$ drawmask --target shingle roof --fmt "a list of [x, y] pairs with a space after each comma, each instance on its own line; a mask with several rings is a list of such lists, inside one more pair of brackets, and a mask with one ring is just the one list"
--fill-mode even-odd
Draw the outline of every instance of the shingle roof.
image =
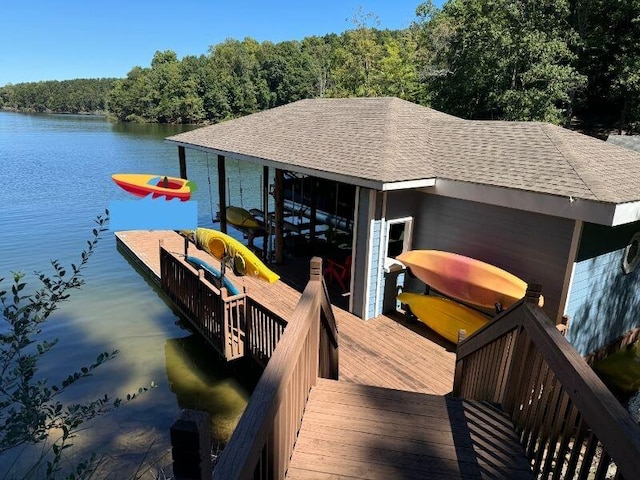
[[169, 137], [168, 140], [181, 144], [278, 163], [291, 170], [298, 168], [348, 177], [354, 184], [359, 179], [383, 184], [429, 178], [439, 178], [612, 203], [622, 203], [640, 200], [640, 176], [635, 173], [640, 166], [640, 154], [587, 136], [545, 123], [465, 120], [395, 98], [377, 98], [325, 99], [304, 100], [244, 117]]
[[636, 135], [608, 135], [607, 142], [630, 149], [640, 152], [640, 136]]

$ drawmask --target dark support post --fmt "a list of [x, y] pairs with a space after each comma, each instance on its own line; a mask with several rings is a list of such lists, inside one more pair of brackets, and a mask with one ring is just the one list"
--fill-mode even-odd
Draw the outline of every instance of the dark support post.
[[[187, 180], [186, 154], [185, 146], [178, 146], [179, 163], [180, 177]], [[184, 243], [184, 249], [185, 255], [187, 255], [188, 247], [189, 240], [185, 236]]]
[[186, 147], [180, 146], [178, 147], [179, 161], [180, 177], [184, 179], [188, 179], [187, 178], [186, 157], [185, 148]]
[[212, 471], [211, 456], [211, 426], [210, 413], [192, 410], [184, 410], [179, 418], [170, 428], [170, 435], [172, 447], [173, 471], [175, 480], [210, 480]]
[[542, 285], [535, 283], [529, 283], [525, 295], [525, 302], [535, 304], [539, 304], [539, 302], [542, 290]]
[[313, 244], [315, 239], [316, 233], [316, 215], [317, 193], [317, 189], [316, 185], [317, 181], [315, 177], [311, 177], [311, 189], [310, 196], [311, 200], [310, 211], [310, 240]]
[[283, 231], [284, 209], [284, 197], [283, 193], [284, 183], [283, 170], [279, 169], [276, 169], [275, 176], [275, 187], [274, 191], [275, 203], [275, 263], [278, 264], [282, 263], [284, 258], [284, 244]]
[[270, 235], [269, 221], [268, 217], [269, 209], [269, 166], [263, 166], [263, 175], [262, 196], [263, 211], [264, 227], [266, 231], [263, 242], [263, 258], [266, 262], [266, 260], [271, 261], [271, 259], [267, 259], [268, 251], [268, 246]]
[[220, 225], [220, 229], [223, 233], [227, 234], [226, 207], [226, 188], [225, 183], [226, 179], [225, 162], [225, 158], [222, 154], [217, 156], [218, 162], [218, 183], [220, 210], [219, 217]]

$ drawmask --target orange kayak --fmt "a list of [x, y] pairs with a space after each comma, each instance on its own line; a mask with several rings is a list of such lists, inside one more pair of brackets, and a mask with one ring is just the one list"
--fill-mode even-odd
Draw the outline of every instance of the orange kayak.
[[190, 199], [192, 191], [195, 191], [195, 184], [188, 180], [180, 178], [150, 174], [113, 174], [112, 178], [116, 184], [126, 191], [140, 197], [145, 197], [151, 194], [153, 199], [164, 195], [168, 201], [176, 197], [184, 202]]
[[[434, 289], [447, 296], [490, 312], [495, 311], [495, 304], [499, 302], [504, 310], [525, 296], [527, 286], [526, 282], [512, 274], [490, 264], [468, 257], [449, 252], [433, 250], [414, 250], [403, 253], [396, 258], [408, 267], [415, 276]], [[540, 306], [544, 299], [540, 296]]]

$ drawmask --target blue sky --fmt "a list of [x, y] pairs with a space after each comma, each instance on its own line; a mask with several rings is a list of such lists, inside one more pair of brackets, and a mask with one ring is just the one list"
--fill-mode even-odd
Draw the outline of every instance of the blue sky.
[[268, 40], [275, 42], [334, 32], [339, 33], [352, 27], [351, 20], [361, 6], [364, 13], [374, 13], [380, 20], [380, 28], [397, 29], [407, 27], [415, 17], [415, 9], [421, 0], [328, 0], [311, 2], [288, 0], [154, 0], [22, 0], [4, 2], [0, 14], [0, 84], [80, 78], [124, 77], [133, 66], [149, 66], [154, 53], [159, 50], [173, 50], [180, 57], [207, 53], [208, 47], [230, 38], [241, 39], [248, 36], [260, 41]]

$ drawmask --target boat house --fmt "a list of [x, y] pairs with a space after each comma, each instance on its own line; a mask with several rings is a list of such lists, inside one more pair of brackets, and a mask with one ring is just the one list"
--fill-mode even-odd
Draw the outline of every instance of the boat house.
[[[297, 206], [309, 221], [309, 236], [321, 234], [320, 224], [331, 226], [329, 232], [345, 232], [341, 245], [349, 252], [347, 286], [350, 291], [348, 310], [365, 320], [395, 308], [399, 289], [418, 291], [425, 286], [408, 275], [394, 256], [409, 249], [435, 249], [458, 253], [498, 266], [531, 283], [542, 284], [545, 313], [558, 323], [568, 316], [567, 338], [583, 356], [640, 325], [640, 295], [638, 265], [640, 233], [640, 153], [546, 123], [465, 120], [396, 98], [308, 99], [167, 138], [178, 146], [182, 177], [187, 175], [187, 148], [218, 154], [219, 175], [224, 175], [224, 158], [233, 158], [275, 170], [276, 261], [282, 260], [282, 239], [286, 215]], [[287, 197], [292, 204], [285, 206], [285, 171], [301, 180], [300, 201], [296, 204], [295, 195]], [[328, 195], [335, 207], [320, 207], [315, 199]], [[224, 178], [220, 178], [221, 206], [224, 210]]]

